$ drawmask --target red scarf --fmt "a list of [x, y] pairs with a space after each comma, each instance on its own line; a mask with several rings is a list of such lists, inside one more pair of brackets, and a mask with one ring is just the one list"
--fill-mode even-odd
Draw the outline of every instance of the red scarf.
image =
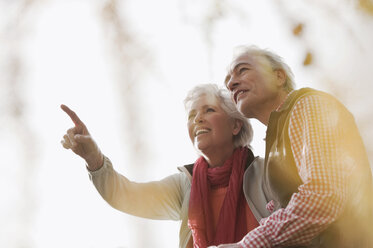
[[[194, 246], [196, 248], [204, 248], [211, 245], [217, 245], [227, 243], [234, 243], [240, 241], [247, 232], [245, 207], [246, 201], [243, 192], [243, 177], [247, 158], [249, 152], [248, 148], [239, 147], [235, 149], [231, 157], [220, 167], [210, 168], [205, 160], [202, 156], [195, 162], [193, 170], [193, 176], [190, 197], [189, 208], [188, 225], [192, 231]], [[209, 202], [209, 193], [211, 188], [217, 188], [219, 187], [228, 187], [221, 209], [215, 233], [214, 232], [212, 211]]]

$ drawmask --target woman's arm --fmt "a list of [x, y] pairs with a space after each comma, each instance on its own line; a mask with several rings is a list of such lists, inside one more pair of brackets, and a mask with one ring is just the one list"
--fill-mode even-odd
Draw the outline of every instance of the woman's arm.
[[161, 180], [143, 183], [139, 183], [131, 181], [124, 176], [118, 173], [114, 170], [111, 162], [108, 158], [104, 156], [104, 164], [98, 171], [90, 171], [90, 178], [93, 183], [100, 194], [112, 207], [129, 214], [141, 217], [153, 219], [166, 219], [179, 220], [182, 203], [184, 197], [182, 188], [188, 178], [182, 173], [178, 173], [167, 177]]

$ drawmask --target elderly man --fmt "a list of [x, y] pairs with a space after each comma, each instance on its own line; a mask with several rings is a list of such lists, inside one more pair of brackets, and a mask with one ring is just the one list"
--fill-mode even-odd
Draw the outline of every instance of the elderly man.
[[373, 209], [372, 175], [365, 149], [352, 115], [338, 100], [328, 94], [308, 88], [294, 90], [294, 84], [291, 70], [278, 55], [263, 49], [243, 46], [239, 48], [229, 67], [225, 83], [239, 111], [248, 118], [254, 118], [267, 125], [265, 163], [257, 182], [252, 182], [252, 187], [259, 190], [252, 198], [253, 212], [262, 213], [260, 225], [249, 233], [237, 244], [220, 245], [219, 247], [325, 247], [368, 248], [373, 247], [372, 237]]

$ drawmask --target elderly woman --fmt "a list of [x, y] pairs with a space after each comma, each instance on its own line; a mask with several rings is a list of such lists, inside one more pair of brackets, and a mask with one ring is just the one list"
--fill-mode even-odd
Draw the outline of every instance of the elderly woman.
[[232, 243], [241, 240], [247, 232], [255, 228], [258, 224], [257, 220], [246, 201], [244, 191], [244, 173], [247, 168], [260, 165], [262, 160], [255, 158], [249, 147], [252, 137], [252, 129], [247, 119], [240, 115], [233, 104], [227, 91], [212, 84], [205, 84], [194, 87], [188, 94], [184, 102], [188, 118], [188, 129], [190, 138], [195, 148], [201, 156], [192, 164], [177, 168], [181, 171], [162, 180], [145, 183], [135, 183], [115, 171], [109, 159], [103, 155], [89, 133], [85, 125], [74, 112], [64, 105], [60, 106], [71, 118], [75, 126], [67, 131], [62, 140], [63, 148], [70, 149], [86, 161], [91, 180], [103, 198], [113, 207], [128, 214], [151, 219], [162, 219], [181, 220], [180, 237], [180, 247], [204, 247], [226, 243]]

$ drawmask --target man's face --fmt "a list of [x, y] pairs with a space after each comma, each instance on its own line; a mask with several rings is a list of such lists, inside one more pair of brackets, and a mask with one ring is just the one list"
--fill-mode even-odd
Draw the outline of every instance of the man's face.
[[249, 118], [253, 118], [257, 117], [257, 112], [271, 104], [278, 94], [279, 90], [277, 79], [277, 73], [272, 68], [268, 60], [262, 57], [253, 55], [242, 55], [232, 62], [225, 80], [225, 85], [231, 93], [232, 100], [234, 101], [239, 111], [245, 116]]

